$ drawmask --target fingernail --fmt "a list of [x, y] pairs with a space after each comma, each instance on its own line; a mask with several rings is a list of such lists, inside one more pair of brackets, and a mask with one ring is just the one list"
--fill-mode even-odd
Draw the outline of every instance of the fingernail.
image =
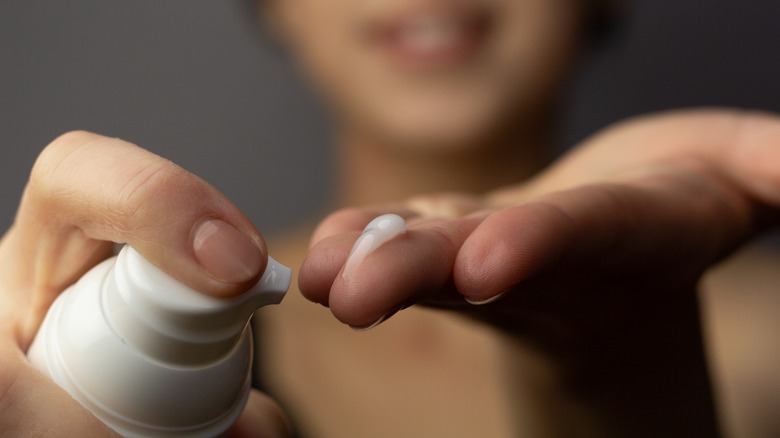
[[405, 309], [410, 306], [405, 304], [400, 306], [399, 306], [383, 315], [378, 319], [372, 323], [366, 326], [350, 326], [353, 330], [359, 332], [371, 330], [388, 319], [393, 316], [400, 311]]
[[503, 297], [507, 292], [503, 292], [494, 296], [482, 299], [471, 299], [464, 296], [465, 301], [473, 305], [483, 305], [491, 303], [496, 301]]
[[382, 316], [374, 322], [366, 326], [350, 326], [351, 329], [359, 332], [371, 330], [383, 322], [391, 316], [396, 312], [392, 312]]
[[202, 222], [196, 226], [193, 235], [193, 246], [195, 258], [213, 277], [226, 283], [242, 283], [255, 277], [260, 269], [262, 261], [262, 253], [257, 244], [244, 234], [225, 222], [217, 219], [210, 219]]
[[371, 221], [365, 228], [362, 234], [355, 243], [345, 264], [342, 274], [342, 278], [347, 278], [353, 275], [368, 255], [388, 241], [406, 232], [406, 223], [404, 219], [397, 215], [393, 214], [386, 214], [378, 217]]

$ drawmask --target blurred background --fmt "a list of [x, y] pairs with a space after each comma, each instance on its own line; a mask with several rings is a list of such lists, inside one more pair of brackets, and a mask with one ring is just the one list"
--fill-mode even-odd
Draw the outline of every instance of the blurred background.
[[[3, 0], [0, 8], [0, 231], [10, 226], [28, 174], [38, 152], [57, 135], [73, 129], [84, 129], [129, 140], [168, 158], [212, 183], [242, 208], [264, 233], [272, 233], [301, 219], [324, 213], [330, 178], [330, 141], [326, 118], [282, 52], [257, 30], [240, 1], [188, 0], [71, 0], [65, 1]], [[780, 2], [760, 0], [630, 0], [622, 21], [611, 36], [588, 55], [575, 78], [562, 118], [561, 146], [568, 146], [611, 122], [640, 113], [684, 106], [723, 105], [780, 111]]]

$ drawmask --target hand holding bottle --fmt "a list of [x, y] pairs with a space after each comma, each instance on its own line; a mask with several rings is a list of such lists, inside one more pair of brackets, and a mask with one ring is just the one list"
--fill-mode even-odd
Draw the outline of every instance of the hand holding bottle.
[[[60, 293], [96, 264], [110, 256], [115, 242], [127, 242], [157, 266], [191, 288], [217, 298], [236, 297], [256, 283], [265, 270], [267, 255], [262, 236], [237, 209], [211, 186], [168, 161], [126, 142], [78, 131], [62, 136], [45, 149], [35, 165], [14, 223], [0, 242], [0, 428], [4, 435], [27, 434], [32, 431], [80, 436], [108, 435], [112, 432], [51, 381], [33, 369], [24, 354], [51, 304]], [[278, 406], [260, 393], [252, 393], [246, 408], [235, 428], [236, 433], [282, 435], [286, 434], [286, 425]]]

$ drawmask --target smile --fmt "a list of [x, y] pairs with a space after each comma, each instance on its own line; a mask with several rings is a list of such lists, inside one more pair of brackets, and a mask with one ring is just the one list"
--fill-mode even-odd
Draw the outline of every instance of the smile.
[[472, 58], [481, 48], [491, 26], [487, 13], [451, 9], [449, 10], [406, 14], [397, 16], [392, 19], [379, 22], [370, 28], [369, 39], [373, 46], [377, 47], [396, 64], [409, 67], [442, 67], [464, 62]]

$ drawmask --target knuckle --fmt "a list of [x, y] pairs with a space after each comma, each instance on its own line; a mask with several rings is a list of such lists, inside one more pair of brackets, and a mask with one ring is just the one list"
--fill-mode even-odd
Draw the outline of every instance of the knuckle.
[[136, 204], [156, 194], [164, 193], [171, 180], [175, 178], [176, 173], [170, 164], [164, 161], [154, 161], [141, 166], [122, 183], [118, 194], [118, 198], [121, 204]]
[[479, 199], [475, 196], [458, 193], [444, 193], [436, 194], [420, 195], [407, 200], [405, 206], [422, 217], [429, 218], [457, 218], [463, 216], [476, 210], [483, 206]]
[[146, 219], [156, 208], [199, 199], [210, 199], [203, 184], [199, 184], [198, 179], [171, 162], [124, 141], [83, 131], [72, 131], [59, 136], [43, 149], [33, 167], [24, 195], [24, 207], [38, 217], [52, 211], [65, 211], [72, 213], [69, 220], [79, 221], [85, 219], [83, 215], [102, 215], [97, 222], [121, 227], [132, 226], [135, 218]]
[[52, 182], [59, 173], [64, 170], [65, 164], [70, 156], [79, 149], [101, 138], [99, 135], [84, 131], [72, 131], [61, 135], [55, 139], [44, 148], [38, 156], [32, 168], [29, 185], [39, 189], [51, 188], [48, 183]]
[[172, 207], [176, 204], [177, 200], [194, 198], [197, 185], [191, 182], [190, 174], [168, 160], [160, 159], [155, 159], [141, 165], [122, 182], [116, 197], [117, 208], [126, 219], [140, 218], [149, 209], [153, 209], [163, 205]]
[[72, 158], [80, 149], [101, 138], [99, 135], [83, 131], [73, 131], [61, 135], [46, 146], [39, 154], [30, 172], [29, 178], [23, 193], [20, 210], [29, 211], [34, 216], [46, 211], [52, 200], [59, 202], [67, 202], [73, 198], [74, 194], [69, 192], [66, 181], [74, 172], [72, 168]]

